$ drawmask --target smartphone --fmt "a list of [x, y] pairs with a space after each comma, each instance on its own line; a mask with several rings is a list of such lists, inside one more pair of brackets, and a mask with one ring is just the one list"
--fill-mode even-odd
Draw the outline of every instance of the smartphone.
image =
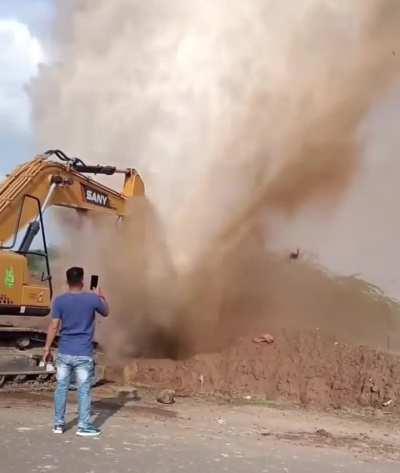
[[98, 285], [99, 277], [98, 275], [93, 275], [91, 276], [90, 285], [90, 290], [97, 289]]

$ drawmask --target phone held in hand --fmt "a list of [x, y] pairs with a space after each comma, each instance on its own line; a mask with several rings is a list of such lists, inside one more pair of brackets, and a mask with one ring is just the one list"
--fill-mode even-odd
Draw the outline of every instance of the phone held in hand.
[[93, 275], [91, 276], [90, 285], [90, 290], [92, 290], [97, 289], [99, 280], [99, 276], [97, 275]]

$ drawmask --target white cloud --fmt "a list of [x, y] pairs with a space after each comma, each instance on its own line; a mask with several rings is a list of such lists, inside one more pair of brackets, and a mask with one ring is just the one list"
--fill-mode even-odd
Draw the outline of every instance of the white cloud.
[[37, 74], [39, 64], [45, 61], [43, 49], [39, 40], [33, 35], [25, 24], [15, 20], [0, 20], [0, 130], [3, 132], [9, 130], [14, 132], [27, 133], [30, 131], [30, 110], [31, 112], [30, 100], [25, 90], [25, 87], [32, 77]]

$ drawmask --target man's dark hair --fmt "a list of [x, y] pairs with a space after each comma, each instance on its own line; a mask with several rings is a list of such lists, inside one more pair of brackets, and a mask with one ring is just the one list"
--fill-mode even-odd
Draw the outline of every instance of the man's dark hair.
[[79, 286], [83, 284], [84, 275], [84, 271], [83, 268], [79, 267], [70, 267], [66, 272], [66, 274], [68, 285], [74, 287]]

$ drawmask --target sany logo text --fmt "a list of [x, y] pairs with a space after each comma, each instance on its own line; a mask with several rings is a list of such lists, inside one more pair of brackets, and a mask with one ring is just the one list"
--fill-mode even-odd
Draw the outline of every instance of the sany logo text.
[[86, 187], [84, 187], [84, 195], [87, 202], [104, 207], [109, 207], [109, 199], [108, 195], [94, 190]]

